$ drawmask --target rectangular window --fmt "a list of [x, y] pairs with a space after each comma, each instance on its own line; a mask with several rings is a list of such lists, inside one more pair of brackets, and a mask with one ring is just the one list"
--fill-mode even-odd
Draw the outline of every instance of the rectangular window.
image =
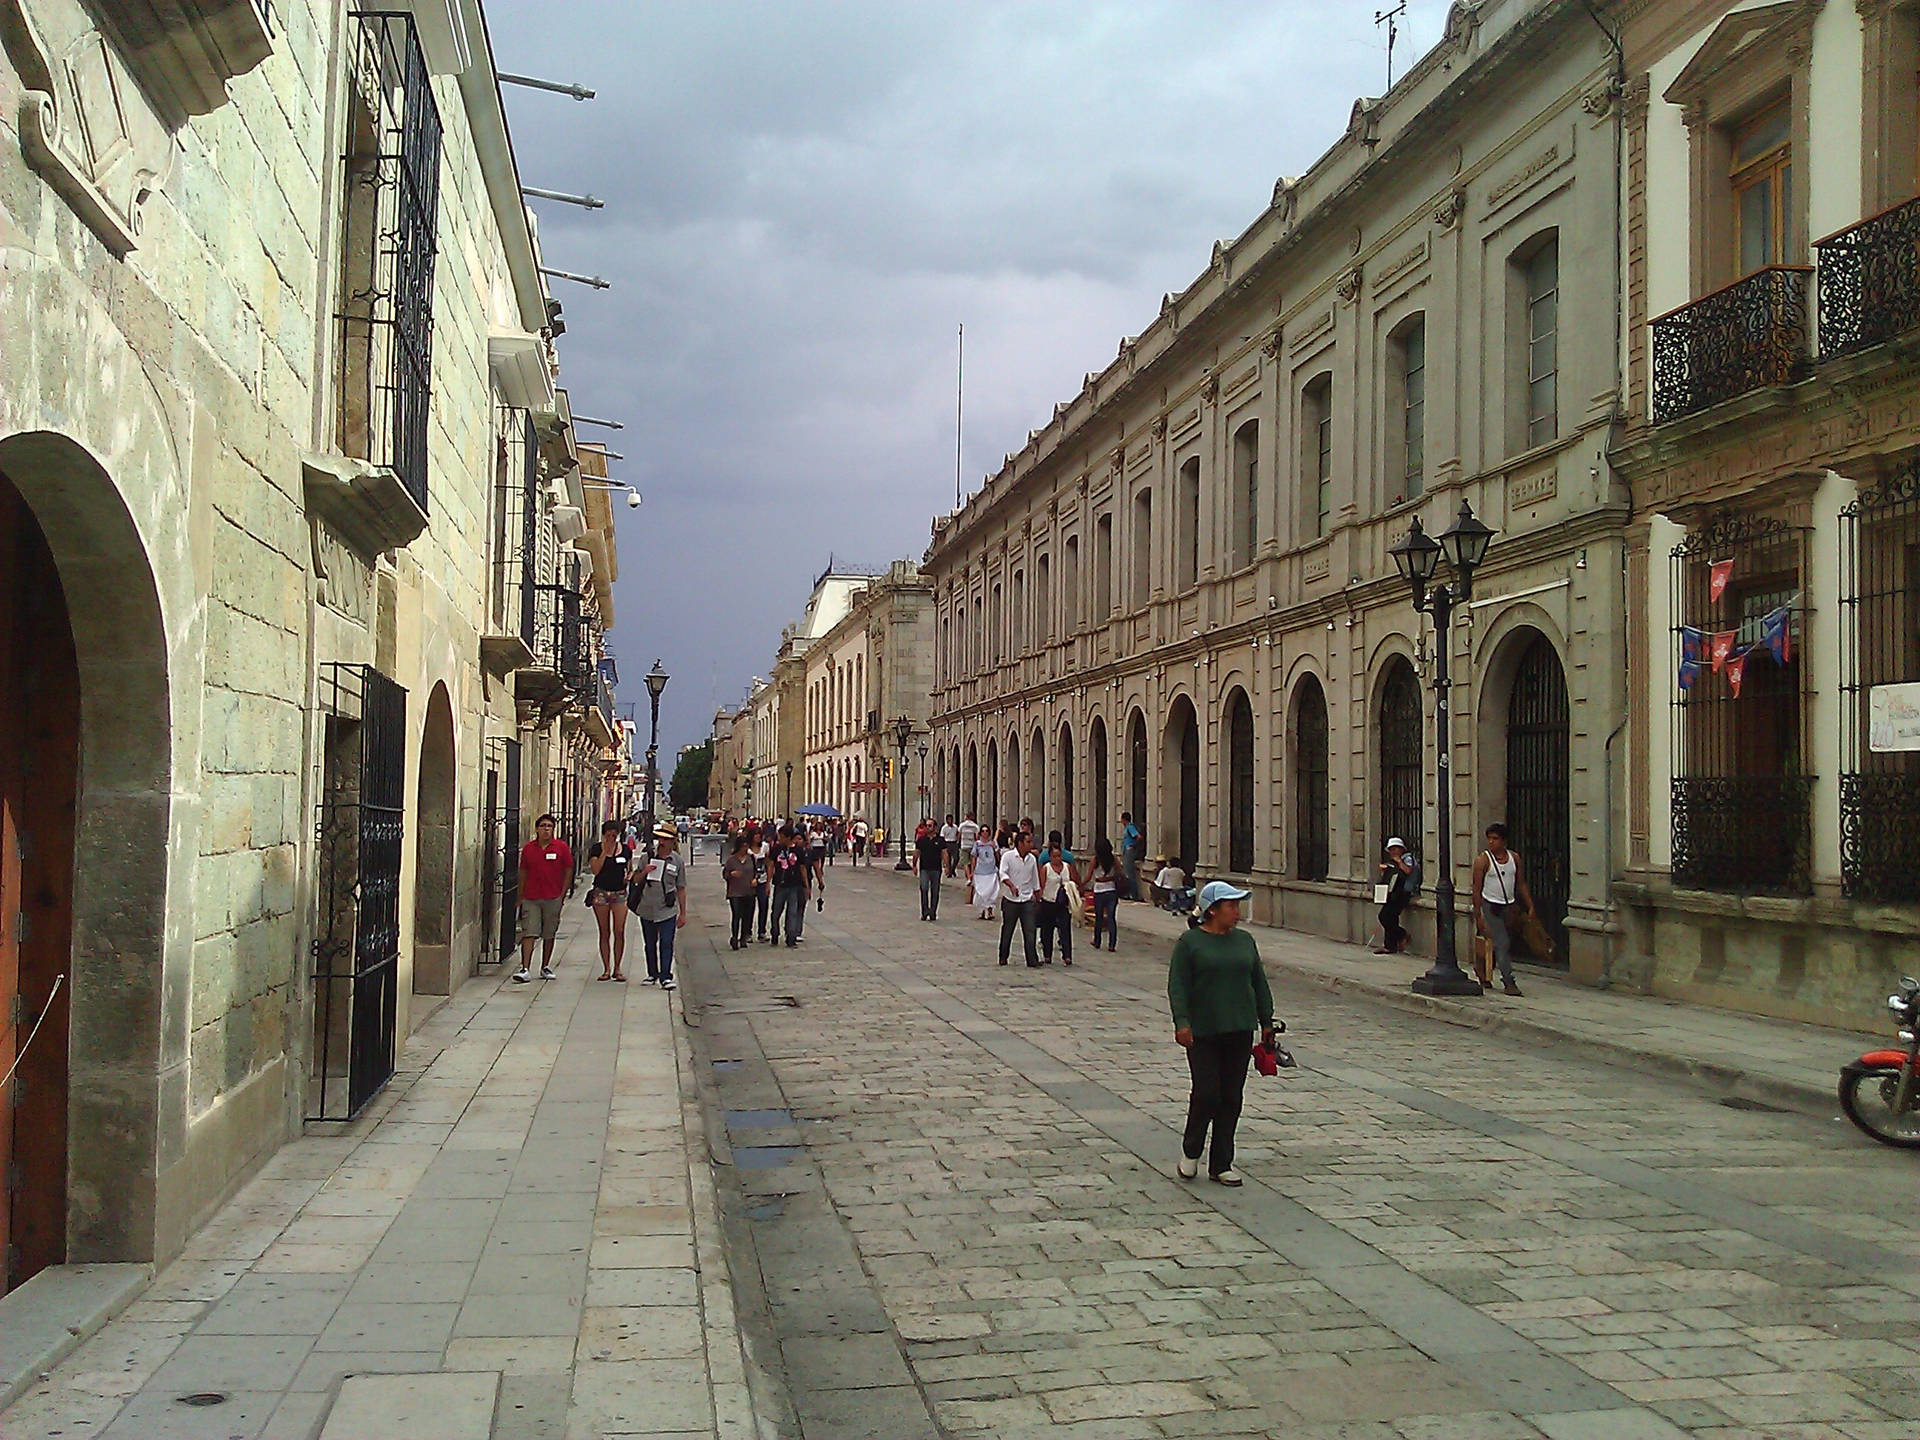
[[1793, 230], [1793, 171], [1789, 106], [1782, 102], [1740, 128], [1733, 136], [1730, 179], [1734, 196], [1739, 274], [1744, 275], [1770, 265], [1788, 264], [1797, 252]]
[[1258, 421], [1249, 421], [1235, 433], [1233, 448], [1232, 540], [1230, 551], [1230, 568], [1237, 570], [1253, 565], [1258, 545]]
[[1143, 489], [1136, 494], [1133, 504], [1131, 602], [1136, 609], [1146, 606], [1151, 599], [1152, 581], [1152, 494], [1150, 489]]
[[1094, 596], [1093, 601], [1093, 618], [1096, 623], [1103, 622], [1112, 614], [1114, 593], [1113, 580], [1113, 518], [1110, 513], [1101, 515], [1096, 522], [1093, 561]]
[[1062, 613], [1066, 631], [1070, 635], [1078, 630], [1080, 615], [1080, 580], [1079, 565], [1080, 553], [1078, 536], [1072, 536], [1065, 543], [1062, 583]]
[[1027, 622], [1024, 572], [1016, 569], [1012, 579], [1010, 619], [1013, 633], [1012, 654], [1017, 657], [1025, 653], [1027, 642]]
[[1557, 437], [1557, 345], [1558, 267], [1557, 240], [1551, 240], [1537, 248], [1523, 266], [1526, 322], [1526, 445], [1530, 447], [1548, 442]]
[[1200, 461], [1196, 455], [1184, 462], [1179, 472], [1179, 512], [1177, 524], [1178, 563], [1175, 588], [1183, 592], [1195, 586], [1198, 580], [1200, 539]]
[[1043, 646], [1052, 642], [1051, 598], [1051, 574], [1050, 557], [1042, 554], [1036, 562], [1037, 581], [1034, 596], [1036, 640]]
[[1424, 319], [1412, 324], [1403, 332], [1399, 343], [1401, 420], [1400, 446], [1402, 463], [1400, 495], [1404, 500], [1416, 497], [1422, 492], [1424, 473], [1424, 398], [1425, 340]]
[[1303, 499], [1309, 539], [1323, 537], [1330, 532], [1332, 511], [1332, 376], [1323, 374], [1307, 384], [1302, 396], [1302, 422], [1304, 489]]

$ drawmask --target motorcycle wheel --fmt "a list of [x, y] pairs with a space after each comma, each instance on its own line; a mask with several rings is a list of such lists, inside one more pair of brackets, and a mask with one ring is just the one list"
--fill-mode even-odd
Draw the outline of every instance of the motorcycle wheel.
[[1898, 1068], [1872, 1068], [1848, 1065], [1843, 1071], [1838, 1091], [1838, 1098], [1849, 1120], [1865, 1133], [1879, 1142], [1898, 1148], [1920, 1149], [1920, 1086], [1916, 1086], [1904, 1109], [1896, 1111], [1895, 1104], [1900, 1075]]

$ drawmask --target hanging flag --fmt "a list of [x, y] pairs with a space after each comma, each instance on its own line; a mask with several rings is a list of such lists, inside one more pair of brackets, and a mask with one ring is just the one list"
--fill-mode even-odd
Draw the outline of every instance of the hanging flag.
[[1710, 572], [1710, 598], [1713, 603], [1718, 603], [1725, 591], [1730, 580], [1735, 562], [1733, 558], [1712, 562]]
[[1738, 633], [1730, 630], [1713, 633], [1711, 641], [1711, 653], [1712, 667], [1717, 674], [1728, 661]]
[[1684, 691], [1690, 691], [1697, 682], [1700, 671], [1700, 663], [1696, 660], [1683, 659], [1679, 666], [1678, 681], [1680, 689]]
[[1705, 632], [1695, 627], [1681, 626], [1681, 658], [1683, 662], [1699, 662], [1704, 658], [1706, 642]]
[[1752, 651], [1748, 650], [1726, 662], [1726, 670], [1732, 694], [1736, 699], [1740, 693], [1744, 675], [1744, 668]]
[[1775, 663], [1783, 666], [1790, 663], [1792, 655], [1791, 622], [1790, 606], [1782, 605], [1765, 617], [1760, 624], [1761, 637]]

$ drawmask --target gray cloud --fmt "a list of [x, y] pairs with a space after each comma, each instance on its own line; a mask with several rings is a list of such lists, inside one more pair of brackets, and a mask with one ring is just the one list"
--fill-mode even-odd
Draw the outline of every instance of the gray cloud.
[[[1275, 175], [1303, 170], [1342, 130], [1354, 95], [1381, 89], [1384, 41], [1360, 0], [1109, 4], [635, 3], [631, 0], [489, 0], [488, 19], [501, 68], [591, 84], [601, 97], [588, 105], [510, 87], [506, 93], [525, 182], [601, 196], [600, 213], [537, 201], [548, 264], [607, 275], [616, 288], [597, 293], [554, 282], [566, 309], [565, 378], [578, 410], [628, 422], [613, 444], [648, 499], [642, 512], [621, 512], [618, 624], [609, 639], [634, 678], [658, 654], [675, 677], [663, 706], [663, 752], [703, 734], [712, 711], [769, 668], [781, 623], [794, 616], [829, 553], [875, 564], [923, 550], [931, 514], [952, 504], [954, 326], [967, 323], [966, 479], [970, 488], [1144, 323], [1204, 267], [1213, 239], [1239, 233], [1265, 205]], [[1397, 69], [1437, 37], [1445, 0], [1416, 0]]]

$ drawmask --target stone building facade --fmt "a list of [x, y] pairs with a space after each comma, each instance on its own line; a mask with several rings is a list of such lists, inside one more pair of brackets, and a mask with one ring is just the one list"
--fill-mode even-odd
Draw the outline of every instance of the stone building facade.
[[[0, 983], [0, 1067], [42, 1023], [0, 1110], [3, 1289], [61, 1261], [161, 1261], [305, 1119], [352, 1114], [384, 1081], [410, 1025], [502, 945], [512, 826], [548, 789], [535, 738], [582, 699], [596, 643], [574, 542], [589, 531], [563, 398], [554, 392], [553, 322], [476, 0], [364, 18], [318, 0], [127, 0], [5, 0], [0, 6], [0, 643]], [[556, 675], [569, 698], [518, 677]]]
[[1631, 766], [1620, 977], [1663, 994], [1797, 1018], [1880, 1025], [1880, 1000], [1910, 960], [1920, 921], [1920, 859], [1913, 822], [1920, 809], [1920, 761], [1907, 717], [1919, 697], [1920, 379], [1911, 342], [1920, 322], [1918, 138], [1920, 7], [1900, 0], [1800, 0], [1744, 6], [1653, 0], [1612, 6], [1625, 48], [1626, 402], [1623, 433], [1613, 455], [1635, 502], [1628, 537]]
[[[1144, 823], [1149, 850], [1249, 884], [1258, 920], [1356, 940], [1374, 925], [1370, 889], [1387, 836], [1404, 833], [1432, 862], [1437, 764], [1454, 769], [1453, 849], [1462, 874], [1485, 821], [1512, 823], [1553, 924], [1555, 960], [1596, 976], [1606, 965], [1616, 735], [1626, 721], [1622, 546], [1628, 501], [1606, 458], [1617, 393], [1616, 54], [1585, 6], [1558, 0], [1487, 0], [1453, 5], [1442, 42], [1384, 96], [1356, 102], [1345, 135], [1303, 176], [1279, 181], [1268, 208], [1082, 386], [958, 512], [938, 520], [922, 568], [936, 595], [932, 780], [940, 807], [990, 820], [1027, 815], [1085, 845], [1130, 811]], [[1452, 641], [1452, 751], [1434, 754], [1433, 637], [1387, 553], [1418, 515], [1438, 535], [1465, 501], [1498, 533]], [[1432, 944], [1430, 912], [1415, 917], [1416, 944]]]
[[[932, 680], [932, 589], [909, 561], [896, 561], [886, 572], [851, 592], [847, 612], [806, 651], [806, 801], [833, 805], [846, 816], [860, 816], [891, 831], [897, 823], [897, 793], [858, 788], [884, 782], [898, 754], [893, 722], [904, 713], [913, 723], [915, 747], [927, 737]], [[917, 772], [906, 780], [910, 794], [921, 782]]]

